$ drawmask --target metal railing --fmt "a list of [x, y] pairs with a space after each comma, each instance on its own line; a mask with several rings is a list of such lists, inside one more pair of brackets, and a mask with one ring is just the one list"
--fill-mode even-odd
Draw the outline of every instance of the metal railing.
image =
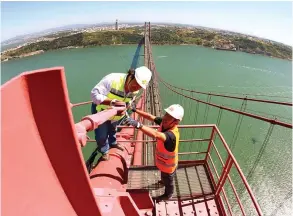
[[[200, 139], [196, 139], [192, 136], [190, 139], [180, 140], [180, 143], [195, 142], [208, 142], [208, 146], [206, 150], [198, 152], [180, 152], [179, 155], [203, 155], [205, 160], [196, 160], [205, 163], [210, 178], [214, 186], [215, 191], [214, 192], [215, 199], [223, 213], [233, 215], [232, 208], [229, 201], [229, 196], [228, 196], [224, 186], [227, 182], [231, 186], [233, 193], [234, 197], [241, 211], [242, 215], [247, 215], [246, 210], [243, 205], [240, 197], [230, 175], [231, 175], [231, 169], [234, 165], [245, 189], [247, 191], [255, 209], [258, 215], [262, 215], [262, 212], [258, 203], [241, 169], [232, 153], [227, 144], [224, 138], [220, 132], [217, 126], [213, 124], [209, 124], [205, 125], [179, 125], [178, 128], [185, 129], [191, 128], [196, 129], [211, 128], [211, 133], [209, 138]], [[221, 142], [222, 146], [221, 153], [225, 149], [227, 156], [225, 160], [222, 158], [219, 150], [215, 143], [215, 137], [218, 136]], [[215, 160], [212, 157], [211, 151], [214, 150], [220, 162], [222, 168], [221, 173], [218, 173], [216, 166]], [[131, 142], [137, 142], [141, 143], [150, 142], [156, 142], [156, 140], [134, 140]], [[87, 104], [89, 102], [76, 104], [77, 106]], [[129, 126], [119, 126], [119, 128], [129, 128]], [[149, 127], [158, 128], [159, 126], [150, 125]], [[87, 142], [94, 142], [94, 140], [87, 140]], [[235, 171], [233, 174], [235, 175]]]
[[[180, 125], [177, 127], [183, 129], [192, 128], [196, 129], [205, 128], [211, 128], [211, 133], [210, 138], [202, 139], [188, 139], [180, 140], [180, 143], [193, 142], [208, 142], [208, 146], [206, 150], [199, 152], [180, 152], [179, 155], [186, 155], [190, 154], [203, 155], [205, 160], [194, 160], [192, 161], [203, 162], [206, 166], [207, 170], [214, 187], [214, 193], [215, 199], [221, 211], [226, 215], [234, 215], [232, 208], [236, 206], [230, 206], [229, 198], [236, 198], [236, 202], [241, 211], [241, 215], [248, 215], [246, 211], [251, 211], [251, 209], [245, 209], [238, 192], [236, 187], [231, 177], [232, 172], [231, 168], [234, 166], [237, 171], [236, 174], [234, 171], [233, 175], [238, 174], [238, 176], [241, 180], [241, 184], [240, 186], [244, 187], [249, 196], [250, 199], [253, 204], [255, 211], [258, 215], [263, 215], [260, 207], [240, 167], [219, 130], [217, 126], [213, 124], [209, 124], [205, 125]], [[215, 143], [215, 137], [218, 136], [220, 140], [222, 145], [221, 152], [226, 151], [227, 156], [224, 161], [221, 155], [219, 149]], [[222, 169], [220, 173], [218, 173], [216, 166], [215, 160], [212, 156], [211, 151], [214, 150], [220, 162]], [[226, 190], [224, 186], [227, 182], [232, 188], [232, 197], [227, 195]], [[156, 142], [156, 140], [133, 140], [133, 142]], [[120, 126], [120, 128], [130, 128], [127, 126]], [[159, 127], [151, 125], [148, 127], [157, 128]]]
[[[227, 181], [229, 183], [236, 198], [238, 204], [242, 213], [242, 215], [246, 215], [245, 210], [236, 189], [230, 176], [232, 166], [234, 165], [241, 180], [244, 185], [246, 190], [248, 193], [258, 215], [262, 215], [262, 212], [258, 203], [240, 167], [222, 135], [216, 125], [213, 125], [212, 133], [205, 159], [210, 175], [215, 183], [214, 174], [212, 174], [210, 166], [208, 162], [210, 161], [212, 165], [213, 169], [216, 174], [218, 181], [216, 185], [215, 191], [215, 195], [218, 200], [222, 203], [220, 193], [223, 193], [223, 196], [228, 208], [229, 213], [232, 215], [232, 210], [230, 205], [225, 190], [224, 185]], [[228, 155], [225, 162], [223, 160], [215, 144], [213, 138], [214, 140], [215, 135], [218, 135]], [[213, 147], [223, 167], [220, 177], [213, 162], [210, 152]], [[222, 211], [226, 212], [222, 205]]]

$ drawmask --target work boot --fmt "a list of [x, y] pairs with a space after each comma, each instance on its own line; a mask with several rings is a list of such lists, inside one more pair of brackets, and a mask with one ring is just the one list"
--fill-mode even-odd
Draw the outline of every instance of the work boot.
[[160, 179], [157, 183], [160, 185], [164, 185], [164, 182], [161, 180]]
[[104, 153], [106, 154], [102, 154], [101, 159], [103, 161], [108, 161], [110, 158], [109, 153]]
[[117, 143], [117, 144], [112, 145], [111, 148], [116, 148], [122, 151], [124, 151], [124, 147], [120, 144]]

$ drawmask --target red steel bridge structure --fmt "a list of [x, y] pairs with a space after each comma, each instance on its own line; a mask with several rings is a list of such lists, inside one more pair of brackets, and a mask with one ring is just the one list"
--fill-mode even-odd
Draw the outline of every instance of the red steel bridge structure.
[[[190, 131], [190, 137], [180, 140], [180, 145], [201, 146], [197, 151], [180, 151], [179, 156], [186, 158], [180, 160], [175, 178], [175, 196], [170, 200], [159, 202], [153, 198], [163, 193], [163, 189], [157, 182], [160, 177], [159, 172], [154, 163], [154, 153], [156, 141], [128, 126], [120, 126], [121, 131], [117, 133], [117, 139], [126, 150], [110, 149], [110, 161], [93, 161], [94, 152], [85, 164], [81, 149], [89, 142], [96, 142], [87, 137], [87, 132], [92, 131], [116, 113], [120, 108], [115, 108], [82, 118], [80, 122], [74, 124], [72, 111], [75, 107], [89, 105], [91, 101], [72, 104], [69, 99], [64, 71], [62, 67], [51, 68], [23, 73], [4, 84], [1, 88], [2, 100], [2, 215], [8, 216], [21, 215], [81, 215], [120, 215], [151, 215], [164, 216], [179, 215], [183, 216], [194, 215], [264, 215], [258, 200], [247, 180], [253, 176], [275, 126], [292, 130], [292, 123], [249, 112], [245, 109], [248, 102], [272, 104], [293, 107], [291, 102], [257, 99], [246, 95], [246, 97], [191, 90], [165, 82], [156, 69], [152, 54], [150, 23], [145, 23], [144, 50], [144, 65], [150, 68], [154, 75], [148, 87], [137, 100], [137, 107], [158, 116], [163, 116], [160, 86], [164, 87], [178, 96], [190, 100], [189, 112], [198, 114], [198, 104], [206, 105], [203, 124], [179, 125], [181, 131]], [[268, 123], [270, 128], [249, 173], [245, 175], [231, 150], [235, 147], [242, 120], [244, 116]], [[239, 115], [231, 143], [227, 143], [219, 128], [223, 112], [231, 112]], [[240, 110], [211, 102], [211, 97], [224, 98], [242, 101]], [[217, 124], [206, 124], [207, 118], [210, 107], [218, 108]], [[131, 116], [154, 128], [159, 128], [134, 113]], [[207, 95], [207, 100], [202, 100], [195, 96], [197, 94]], [[277, 215], [277, 208], [271, 215]], [[291, 198], [291, 191], [286, 199]], [[202, 134], [198, 138], [195, 134]]]

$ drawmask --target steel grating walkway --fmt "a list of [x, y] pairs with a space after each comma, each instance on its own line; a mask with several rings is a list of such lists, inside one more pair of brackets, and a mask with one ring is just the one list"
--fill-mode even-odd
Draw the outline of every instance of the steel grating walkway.
[[[173, 198], [179, 198], [183, 199], [188, 198], [212, 197], [214, 190], [207, 172], [204, 164], [199, 165], [179, 165], [175, 177], [175, 189]], [[135, 190], [148, 190], [153, 198], [154, 197], [164, 194], [164, 186], [161, 186], [157, 183], [160, 179], [160, 171], [154, 166], [133, 166], [129, 168], [128, 177], [128, 182], [127, 187], [128, 191]]]
[[[155, 116], [162, 116], [162, 106], [159, 91], [157, 79], [155, 75], [156, 74], [156, 70], [152, 53], [152, 50], [150, 36], [151, 31], [150, 28], [150, 23], [148, 22], [149, 23], [145, 23], [145, 28], [144, 55], [144, 63], [153, 73], [153, 75], [149, 84], [145, 92], [146, 93], [145, 102], [145, 111]], [[144, 157], [143, 160], [143, 164], [149, 166], [153, 166], [155, 165], [154, 158], [154, 154], [156, 146], [156, 143], [151, 142], [149, 143], [145, 143], [145, 145], [143, 145], [143, 153]], [[145, 119], [143, 123], [143, 124], [148, 125], [150, 125], [154, 123]], [[145, 135], [144, 136], [144, 140], [152, 140], [149, 136]]]

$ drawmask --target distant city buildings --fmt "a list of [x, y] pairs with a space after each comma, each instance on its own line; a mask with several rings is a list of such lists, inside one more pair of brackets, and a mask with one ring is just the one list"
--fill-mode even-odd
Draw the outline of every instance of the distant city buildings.
[[[216, 49], [236, 51], [236, 50], [253, 53], [264, 54], [268, 55], [268, 53], [264, 53], [263, 49], [247, 49], [241, 45], [239, 45], [239, 40], [242, 44], [249, 43], [264, 43], [272, 45], [277, 45], [281, 47], [287, 47], [286, 45], [266, 39], [240, 33], [223, 30], [219, 29], [215, 29], [198, 26], [188, 26], [175, 24], [155, 23], [151, 25], [151, 29], [169, 28], [170, 31], [174, 31], [176, 34], [178, 33], [190, 34], [193, 38], [198, 37], [199, 45], [207, 46]], [[10, 46], [11, 48], [2, 50], [1, 54], [5, 61], [5, 55], [18, 49], [31, 44], [43, 41], [52, 41], [56, 39], [82, 33], [92, 33], [100, 31], [112, 31], [125, 30], [129, 28], [135, 29], [135, 33], [143, 35], [144, 33], [144, 23], [118, 23], [118, 19], [116, 19], [115, 22], [102, 24], [82, 25], [76, 26], [72, 26], [68, 28], [60, 30], [48, 30], [45, 34], [35, 33], [37, 34], [26, 35], [22, 38], [19, 37], [14, 40], [11, 40], [4, 45], [11, 44], [18, 42], [14, 47]], [[20, 46], [19, 41], [23, 41]]]

